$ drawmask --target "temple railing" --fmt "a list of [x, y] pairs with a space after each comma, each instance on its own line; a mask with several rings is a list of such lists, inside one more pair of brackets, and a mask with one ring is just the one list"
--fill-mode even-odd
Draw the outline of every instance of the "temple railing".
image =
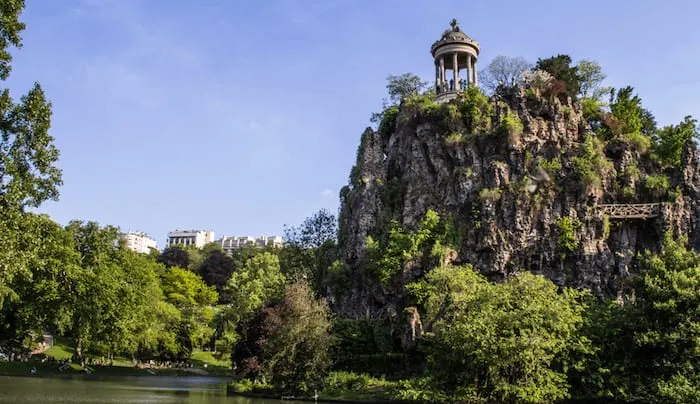
[[645, 219], [659, 217], [663, 203], [647, 203], [645, 204], [602, 204], [596, 206], [597, 210], [612, 219]]

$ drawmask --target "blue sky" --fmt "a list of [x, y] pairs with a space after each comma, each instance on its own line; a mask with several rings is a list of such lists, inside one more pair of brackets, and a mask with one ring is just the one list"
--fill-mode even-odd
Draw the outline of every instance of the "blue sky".
[[283, 224], [297, 224], [321, 207], [337, 211], [339, 189], [347, 182], [361, 134], [385, 95], [386, 75], [412, 71], [430, 80], [434, 71], [428, 49], [455, 16], [465, 32], [481, 43], [480, 68], [496, 55], [523, 56], [531, 61], [561, 53], [598, 61], [608, 75], [607, 85], [633, 85], [660, 124], [678, 123], [685, 115], [700, 115], [700, 41], [700, 2], [631, 0], [571, 2], [561, 1], [283, 0], [28, 0], [23, 18], [27, 25], [23, 47], [16, 55], [10, 86], [17, 97], [39, 80], [54, 106], [53, 135], [60, 150], [64, 181], [59, 202], [47, 202], [41, 209], [63, 224], [72, 219], [91, 220], [150, 233], [162, 244], [168, 231], [177, 228], [207, 228], [226, 235], [281, 234]]

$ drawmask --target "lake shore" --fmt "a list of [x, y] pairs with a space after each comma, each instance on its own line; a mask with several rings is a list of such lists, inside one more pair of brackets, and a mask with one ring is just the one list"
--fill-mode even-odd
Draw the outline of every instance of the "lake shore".
[[[231, 378], [227, 373], [219, 370], [209, 371], [198, 368], [169, 368], [143, 369], [135, 367], [119, 366], [95, 366], [89, 367], [90, 372], [86, 373], [81, 367], [75, 364], [71, 364], [69, 368], [63, 371], [59, 371], [57, 364], [42, 363], [38, 361], [19, 362], [15, 361], [11, 362], [4, 361], [0, 363], [0, 376], [35, 377], [55, 377], [59, 378], [63, 377], [84, 376], [90, 377], [111, 376], [127, 376], [150, 377], [168, 376], [175, 377], [210, 377]], [[36, 374], [32, 375], [30, 370], [34, 367], [36, 370]]]

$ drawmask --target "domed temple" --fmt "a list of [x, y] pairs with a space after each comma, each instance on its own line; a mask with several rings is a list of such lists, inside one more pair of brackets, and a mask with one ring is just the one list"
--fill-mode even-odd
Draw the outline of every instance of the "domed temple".
[[458, 93], [465, 90], [470, 84], [478, 85], [477, 70], [477, 59], [480, 49], [480, 44], [462, 32], [456, 19], [452, 19], [451, 24], [452, 28], [445, 31], [440, 39], [431, 45], [431, 51], [435, 64], [435, 89], [437, 102], [445, 102], [456, 97]]

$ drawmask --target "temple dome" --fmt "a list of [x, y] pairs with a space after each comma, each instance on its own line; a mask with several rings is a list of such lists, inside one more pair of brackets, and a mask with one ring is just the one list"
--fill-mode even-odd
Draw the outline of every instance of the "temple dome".
[[436, 50], [444, 45], [453, 44], [463, 44], [468, 45], [474, 49], [476, 54], [478, 55], [480, 48], [479, 43], [472, 39], [461, 30], [456, 19], [453, 19], [451, 23], [452, 28], [444, 31], [441, 38], [431, 46], [431, 52], [435, 57]]

